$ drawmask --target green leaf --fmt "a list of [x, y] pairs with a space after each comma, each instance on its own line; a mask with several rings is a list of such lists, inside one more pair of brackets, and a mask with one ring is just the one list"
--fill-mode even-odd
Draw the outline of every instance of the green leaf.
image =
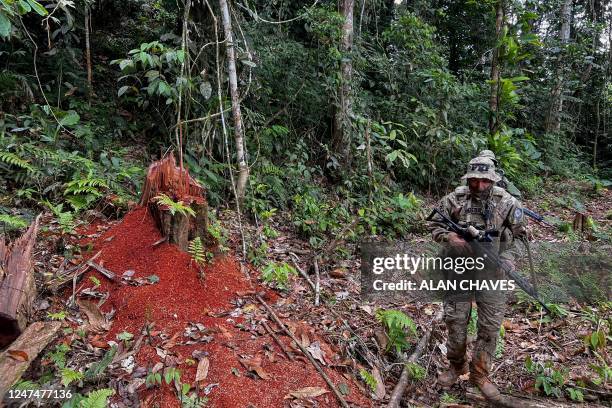
[[80, 116], [73, 110], [69, 110], [71, 111], [68, 111], [67, 115], [63, 117], [60, 121], [61, 126], [71, 126], [75, 125], [79, 122], [80, 118]]
[[89, 379], [93, 379], [97, 377], [103, 373], [105, 369], [109, 366], [113, 359], [117, 351], [117, 346], [112, 346], [106, 353], [102, 359], [98, 362], [93, 364], [85, 373], [85, 378]]
[[125, 85], [127, 86], [122, 86], [118, 91], [118, 97], [120, 97], [132, 87]]
[[159, 278], [157, 275], [150, 275], [152, 276], [148, 276], [147, 278], [151, 283], [155, 283], [159, 282], [160, 279]]
[[70, 384], [75, 381], [79, 381], [83, 378], [83, 374], [77, 371], [72, 370], [68, 368], [65, 368], [61, 370], [61, 381], [65, 388], [66, 387]]
[[176, 53], [178, 59], [180, 63], [183, 63], [185, 59], [185, 52], [182, 50], [178, 50]]
[[27, 0], [27, 1], [34, 10], [41, 16], [45, 16], [49, 13], [48, 12], [41, 4], [34, 0]]
[[110, 396], [114, 394], [114, 390], [110, 389], [101, 389], [90, 392], [85, 400], [81, 401], [80, 406], [82, 408], [106, 408], [107, 404], [107, 400]]
[[125, 68], [129, 67], [133, 67], [134, 65], [133, 61], [130, 59], [124, 59], [119, 62], [119, 66], [122, 71], [126, 69]]
[[18, 4], [19, 8], [19, 13], [22, 15], [27, 13], [31, 11], [31, 6], [24, 0], [19, 0]]
[[10, 36], [11, 30], [11, 23], [7, 16], [0, 9], [0, 37], [7, 38]]
[[122, 331], [124, 332], [118, 334], [117, 337], [118, 340], [127, 341], [131, 340], [133, 338], [133, 334], [126, 331]]

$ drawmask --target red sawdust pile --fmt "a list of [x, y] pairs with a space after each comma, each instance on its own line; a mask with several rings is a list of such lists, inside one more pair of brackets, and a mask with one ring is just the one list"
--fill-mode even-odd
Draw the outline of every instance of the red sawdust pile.
[[[103, 251], [97, 260], [120, 277], [127, 270], [135, 271], [133, 278], [157, 275], [160, 281], [153, 285], [133, 286], [112, 282], [91, 270], [83, 281], [86, 286], [92, 286], [88, 275], [95, 275], [102, 283], [100, 291], [109, 291], [110, 296], [101, 311], [117, 310], [105, 340], [115, 340], [118, 333], [129, 331], [136, 339], [147, 321], [155, 323], [154, 330], [161, 331], [171, 338], [176, 335], [177, 343], [184, 342], [183, 332], [189, 323], [200, 323], [213, 331], [214, 340], [207, 344], [177, 345], [170, 349], [177, 357], [183, 383], [194, 384], [197, 364], [187, 365], [184, 360], [190, 358], [194, 350], [209, 352], [210, 369], [201, 386], [218, 383], [209, 395], [208, 406], [234, 408], [251, 406], [260, 408], [289, 406], [284, 398], [288, 393], [310, 386], [328, 389], [328, 393], [316, 398], [320, 407], [333, 407], [339, 405], [321, 377], [310, 363], [302, 356], [290, 362], [269, 335], [254, 336], [251, 332], [237, 328], [236, 324], [244, 322], [244, 318], [239, 316], [228, 322], [229, 316], [217, 317], [210, 316], [234, 310], [237, 305], [230, 303], [248, 291], [263, 290], [256, 282], [254, 287], [240, 271], [239, 264], [230, 256], [220, 258], [206, 268], [204, 284], [199, 281], [197, 271], [189, 255], [171, 244], [151, 245], [162, 238], [147, 208], [141, 207], [127, 214], [121, 223], [114, 226], [92, 242], [95, 251]], [[139, 388], [139, 398], [145, 407], [181, 407], [176, 395], [165, 383], [161, 388], [146, 389], [144, 385]], [[325, 368], [327, 373], [335, 384], [346, 383], [349, 389], [346, 400], [358, 406], [371, 406], [370, 400], [362, 394], [353, 382], [334, 369]], [[153, 346], [160, 346], [159, 341], [143, 345], [136, 356], [136, 365], [150, 368], [161, 360]], [[251, 375], [239, 361], [244, 356], [261, 357], [261, 366], [271, 378], [265, 380]], [[278, 333], [283, 342], [288, 346], [291, 339]], [[272, 292], [267, 298], [273, 307], [275, 296]], [[275, 352], [266, 355], [264, 345]]]

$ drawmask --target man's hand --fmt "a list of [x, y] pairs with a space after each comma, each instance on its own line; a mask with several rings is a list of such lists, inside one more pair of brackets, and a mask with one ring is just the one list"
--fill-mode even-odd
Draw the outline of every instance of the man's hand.
[[473, 252], [471, 247], [467, 241], [466, 241], [455, 232], [450, 232], [447, 236], [447, 240], [449, 245], [453, 248], [453, 250], [459, 254], [466, 255], [471, 255]]

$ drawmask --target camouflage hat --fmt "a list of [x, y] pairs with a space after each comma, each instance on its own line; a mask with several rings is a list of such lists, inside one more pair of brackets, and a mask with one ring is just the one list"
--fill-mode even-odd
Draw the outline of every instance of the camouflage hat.
[[495, 183], [501, 180], [501, 177], [496, 173], [495, 168], [495, 163], [489, 158], [480, 156], [470, 160], [470, 161], [467, 167], [467, 173], [461, 178], [463, 179], [478, 178], [483, 179], [487, 179]]
[[489, 150], [482, 150], [479, 154], [478, 156], [488, 158], [494, 161], [496, 161], [496, 157], [493, 151]]

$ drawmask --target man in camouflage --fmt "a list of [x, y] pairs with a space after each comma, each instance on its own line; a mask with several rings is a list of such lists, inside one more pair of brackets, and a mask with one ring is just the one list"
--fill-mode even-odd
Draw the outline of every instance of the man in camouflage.
[[496, 186], [503, 188], [513, 196], [521, 201], [522, 195], [520, 191], [505, 175], [503, 170], [499, 167], [499, 163], [494, 153], [490, 150], [483, 150], [479, 153], [479, 157], [483, 157], [491, 159], [496, 167], [496, 173], [502, 178], [496, 184]]
[[[470, 381], [478, 387], [489, 400], [499, 399], [500, 393], [488, 377], [505, 308], [505, 292], [501, 290], [446, 293], [444, 303], [445, 322], [448, 330], [447, 355], [451, 367], [439, 375], [438, 380], [440, 384], [447, 387], [452, 385], [460, 375], [470, 372]], [[467, 173], [461, 178], [467, 181], [467, 186], [460, 186], [441, 200], [438, 206], [441, 211], [461, 226], [473, 226], [478, 229], [495, 232], [490, 246], [509, 268], [513, 268], [516, 255], [515, 239], [524, 232], [524, 219], [520, 202], [506, 191], [494, 184], [502, 179], [496, 172], [495, 165], [491, 158], [479, 156], [470, 161]], [[454, 232], [450, 232], [445, 225], [434, 218], [430, 228], [434, 241], [445, 244], [442, 256], [467, 257], [483, 256], [478, 254], [477, 247], [471, 245]], [[471, 313], [472, 299], [475, 299], [478, 311], [477, 337], [471, 362], [468, 368], [466, 352], [467, 328]], [[503, 272], [490, 264], [482, 271], [474, 273], [473, 279], [504, 279]]]

